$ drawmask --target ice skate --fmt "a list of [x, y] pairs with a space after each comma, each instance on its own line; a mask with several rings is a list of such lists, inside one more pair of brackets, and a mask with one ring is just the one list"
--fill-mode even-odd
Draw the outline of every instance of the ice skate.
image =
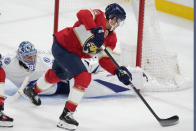
[[73, 112], [70, 111], [66, 109], [64, 109], [64, 110], [60, 117], [58, 118], [60, 119], [57, 125], [57, 127], [72, 131], [77, 129], [77, 128], [79, 124], [73, 117]]
[[0, 127], [13, 127], [13, 118], [11, 118], [4, 114], [3, 111], [0, 110]]
[[24, 89], [22, 94], [20, 94], [29, 100], [35, 105], [37, 106], [41, 105], [41, 101], [39, 97], [35, 92], [34, 90], [35, 88], [35, 84], [34, 86], [27, 88]]

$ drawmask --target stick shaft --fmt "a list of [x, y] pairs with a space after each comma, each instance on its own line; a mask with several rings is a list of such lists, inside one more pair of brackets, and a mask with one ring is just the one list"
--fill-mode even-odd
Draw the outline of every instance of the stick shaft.
[[21, 86], [16, 93], [12, 96], [11, 95], [9, 99], [8, 97], [8, 102], [11, 103], [16, 101], [20, 96], [20, 90], [22, 92], [25, 87], [27, 86], [29, 79], [28, 75], [27, 78], [26, 76]]
[[[160, 119], [150, 106], [144, 98], [133, 84], [132, 85], [131, 81], [129, 86], [133, 88], [133, 89], [143, 102], [154, 116], [159, 122], [160, 120]], [[119, 64], [117, 63], [110, 53], [109, 53], [107, 49], [105, 48], [104, 50], [105, 52], [108, 56], [113, 62], [118, 69], [120, 68]]]

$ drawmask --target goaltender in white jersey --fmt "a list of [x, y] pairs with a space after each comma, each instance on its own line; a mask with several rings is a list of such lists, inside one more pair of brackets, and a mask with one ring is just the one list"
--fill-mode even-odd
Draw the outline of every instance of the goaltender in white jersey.
[[[24, 60], [20, 58], [19, 54], [17, 52], [17, 55], [11, 54], [13, 55], [7, 55], [2, 58], [2, 62], [3, 66], [2, 66], [6, 73], [6, 78], [12, 82], [17, 88], [21, 87], [22, 84], [25, 78], [25, 77], [29, 76], [29, 80], [27, 86], [28, 87], [35, 83], [37, 79], [38, 79], [43, 75], [44, 75], [47, 70], [52, 67], [53, 58], [51, 54], [47, 53], [37, 53], [37, 51], [35, 48], [36, 52], [32, 53], [27, 53], [32, 56], [36, 55], [35, 59], [35, 63], [32, 63], [26, 62], [26, 65]], [[85, 97], [93, 97], [109, 95], [129, 90], [126, 86], [119, 82], [117, 78], [111, 75], [106, 71], [101, 68], [98, 63], [98, 59], [95, 55], [93, 58], [87, 59], [82, 59], [83, 62], [88, 71], [92, 73], [92, 81], [89, 87], [85, 93]], [[69, 87], [72, 87], [73, 81], [74, 80], [70, 80], [70, 82], [66, 81], [63, 81], [59, 83], [55, 84], [50, 88], [42, 92], [40, 95], [45, 95], [64, 94], [68, 94], [70, 89]], [[128, 66], [129, 71], [133, 74], [132, 82], [137, 86], [138, 89], [143, 88], [143, 71], [139, 68], [129, 68]], [[17, 89], [13, 90], [13, 87], [6, 87], [6, 93], [9, 95], [13, 95]], [[26, 41], [21, 43], [18, 50], [20, 50], [22, 44], [24, 48], [24, 43], [29, 44], [32, 46], [34, 46], [29, 42]]]
[[20, 87], [22, 84], [25, 78], [25, 77], [29, 76], [29, 83], [34, 81], [41, 77], [46, 71], [46, 70], [50, 68], [52, 64], [52, 59], [47, 56], [49, 55], [36, 53], [36, 61], [34, 65], [32, 65], [32, 69], [29, 69], [29, 67], [23, 63], [18, 59], [16, 55], [11, 54], [8, 54], [4, 56], [2, 56], [2, 66], [6, 74], [6, 79], [9, 79], [15, 86]]
[[3, 113], [4, 107], [5, 96], [4, 93], [5, 83], [5, 79], [9, 79], [16, 87], [20, 87], [27, 76], [29, 79], [28, 83], [27, 81], [27, 86], [37, 80], [47, 69], [51, 67], [52, 63], [52, 59], [47, 57], [49, 56], [42, 56], [38, 54], [36, 49], [35, 49], [33, 44], [27, 41], [22, 41], [24, 42], [21, 42], [18, 48], [16, 53], [9, 55], [11, 54], [2, 54], [0, 58], [0, 126], [7, 127], [12, 127], [13, 125], [13, 119], [9, 117]]
[[[4, 107], [4, 98], [5, 100], [4, 94], [5, 78], [12, 82], [16, 86], [14, 87], [20, 88], [24, 81], [26, 77], [28, 77], [28, 81], [26, 86], [27, 88], [31, 86], [52, 66], [53, 59], [51, 54], [47, 53], [38, 53], [33, 44], [27, 41], [23, 41], [25, 42], [20, 43], [19, 48], [18, 46], [17, 54], [12, 54], [2, 55], [0, 58], [0, 114], [0, 126], [9, 127], [13, 127], [13, 119], [9, 117], [3, 113]], [[119, 82], [117, 78], [111, 75], [100, 67], [98, 63], [98, 59], [95, 55], [93, 58], [87, 59], [82, 59], [83, 62], [88, 71], [89, 72], [93, 73], [92, 77], [92, 81], [89, 87], [85, 93], [85, 97], [97, 97], [114, 94], [125, 91], [130, 90], [126, 86]], [[72, 88], [73, 80], [70, 80], [70, 82], [66, 81], [63, 81], [53, 85], [52, 87], [42, 92], [40, 95], [68, 94], [69, 92], [71, 86]], [[132, 82], [139, 88], [143, 88], [143, 71], [138, 68], [128, 68], [133, 75]], [[7, 95], [13, 95], [18, 89], [13, 90], [13, 87], [7, 86], [6, 91]], [[6, 121], [1, 118], [1, 116], [5, 116], [8, 118]]]

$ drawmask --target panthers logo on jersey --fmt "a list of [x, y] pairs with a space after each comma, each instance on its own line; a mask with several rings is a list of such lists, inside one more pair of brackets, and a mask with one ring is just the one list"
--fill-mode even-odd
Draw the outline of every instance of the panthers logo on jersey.
[[100, 48], [98, 48], [91, 40], [87, 42], [83, 45], [83, 52], [89, 54], [96, 54], [100, 52]]
[[94, 40], [95, 42], [94, 36], [88, 29], [87, 31], [84, 25], [80, 25], [79, 27], [74, 27], [74, 29], [73, 29], [77, 37], [80, 42], [83, 49], [83, 52], [89, 54], [96, 54], [101, 50], [96, 46]]

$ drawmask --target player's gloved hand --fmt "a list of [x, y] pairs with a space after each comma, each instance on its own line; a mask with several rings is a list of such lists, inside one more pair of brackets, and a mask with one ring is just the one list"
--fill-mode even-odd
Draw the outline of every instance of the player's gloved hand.
[[99, 48], [103, 45], [104, 41], [104, 29], [103, 31], [102, 27], [99, 27], [91, 29], [91, 31], [94, 36], [94, 37], [91, 38], [86, 41], [83, 46], [83, 52], [89, 54], [95, 54], [99, 53], [101, 49]]
[[92, 32], [94, 36], [93, 40], [96, 46], [99, 48], [103, 45], [104, 41], [104, 29], [103, 31], [102, 27], [95, 27], [97, 28], [92, 28], [91, 30], [91, 34]]
[[117, 76], [120, 82], [121, 81], [123, 84], [128, 85], [130, 84], [130, 81], [132, 81], [132, 75], [125, 66], [122, 66], [118, 69], [117, 69], [114, 71]]

